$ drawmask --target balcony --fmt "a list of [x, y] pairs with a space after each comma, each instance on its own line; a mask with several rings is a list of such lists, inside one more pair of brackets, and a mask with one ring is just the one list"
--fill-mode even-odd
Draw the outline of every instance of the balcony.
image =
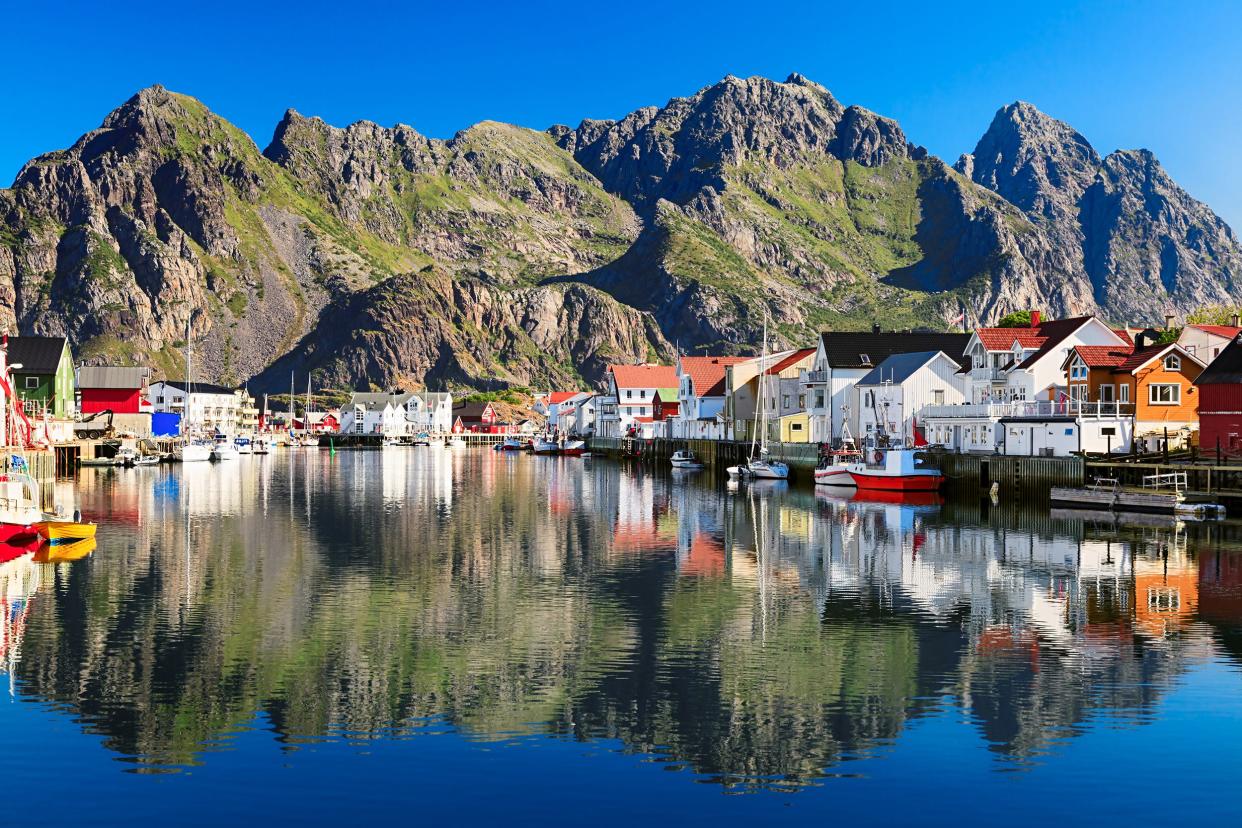
[[1013, 402], [949, 405], [931, 405], [924, 407], [919, 416], [923, 418], [962, 419], [994, 419], [1005, 418], [1028, 419], [1044, 419], [1069, 417], [1081, 419], [1113, 419], [1133, 417], [1134, 407], [1129, 403], [1107, 402], [1091, 402], [1070, 400], [1057, 402], [1049, 401], [1017, 401]]
[[995, 384], [1006, 384], [1008, 372], [1005, 369], [997, 367], [973, 367], [970, 372], [971, 379], [975, 382], [989, 382]]
[[827, 381], [827, 372], [824, 370], [803, 371], [800, 382], [803, 384], [809, 385], [814, 384], [825, 384]]

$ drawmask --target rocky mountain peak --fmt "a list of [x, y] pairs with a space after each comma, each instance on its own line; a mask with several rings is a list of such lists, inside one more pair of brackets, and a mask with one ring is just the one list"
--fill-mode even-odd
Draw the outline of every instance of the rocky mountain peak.
[[[1056, 218], [1072, 211], [1077, 200], [1094, 179], [1101, 157], [1087, 140], [1070, 126], [1043, 113], [1030, 103], [1019, 101], [1000, 108], [975, 148], [970, 165], [972, 180], [998, 193], [1030, 214]], [[958, 170], [963, 172], [967, 166], [959, 160]]]

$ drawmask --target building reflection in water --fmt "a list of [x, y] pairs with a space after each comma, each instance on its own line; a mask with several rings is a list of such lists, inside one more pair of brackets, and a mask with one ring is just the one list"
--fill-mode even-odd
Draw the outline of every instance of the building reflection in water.
[[836, 764], [896, 744], [911, 720], [960, 709], [1004, 766], [1046, 760], [1100, 716], [1137, 725], [1155, 716], [1155, 703], [1200, 659], [1238, 658], [1242, 612], [1242, 568], [1231, 527], [1119, 526], [977, 503], [870, 502], [778, 485], [723, 491], [704, 475], [669, 475], [605, 462], [438, 449], [403, 449], [378, 452], [293, 451], [222, 464], [83, 474], [79, 507], [101, 522], [99, 550], [88, 562], [41, 569], [24, 554], [4, 562], [4, 667], [18, 694], [59, 704], [140, 770], [199, 763], [257, 714], [288, 748], [319, 738], [398, 738], [447, 725], [481, 741], [536, 733], [619, 740], [630, 750], [653, 753], [731, 786], [798, 787]]

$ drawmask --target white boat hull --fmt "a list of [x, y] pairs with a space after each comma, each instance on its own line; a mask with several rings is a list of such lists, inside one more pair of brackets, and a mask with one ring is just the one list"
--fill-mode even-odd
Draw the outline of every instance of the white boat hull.
[[178, 462], [205, 462], [210, 460], [212, 456], [212, 451], [209, 446], [196, 444], [189, 444], [175, 447], [173, 453], [174, 460]]
[[217, 446], [211, 452], [211, 459], [218, 461], [227, 461], [236, 460], [240, 457], [238, 451], [235, 446]]
[[819, 485], [842, 486], [855, 487], [856, 485], [848, 465], [842, 464], [836, 464], [813, 471], [815, 483]]

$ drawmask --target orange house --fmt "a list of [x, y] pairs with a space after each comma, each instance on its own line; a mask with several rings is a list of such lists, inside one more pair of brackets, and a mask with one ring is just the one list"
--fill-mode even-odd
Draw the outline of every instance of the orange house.
[[1119, 416], [1133, 416], [1135, 441], [1146, 441], [1148, 450], [1159, 450], [1167, 429], [1170, 442], [1185, 443], [1198, 428], [1198, 392], [1193, 384], [1206, 365], [1177, 343], [1148, 344], [1140, 337], [1138, 346], [1128, 351], [1123, 347], [1099, 346], [1077, 346], [1067, 356], [1065, 366], [1069, 399], [1082, 403], [1104, 403], [1107, 410], [1114, 403]]

